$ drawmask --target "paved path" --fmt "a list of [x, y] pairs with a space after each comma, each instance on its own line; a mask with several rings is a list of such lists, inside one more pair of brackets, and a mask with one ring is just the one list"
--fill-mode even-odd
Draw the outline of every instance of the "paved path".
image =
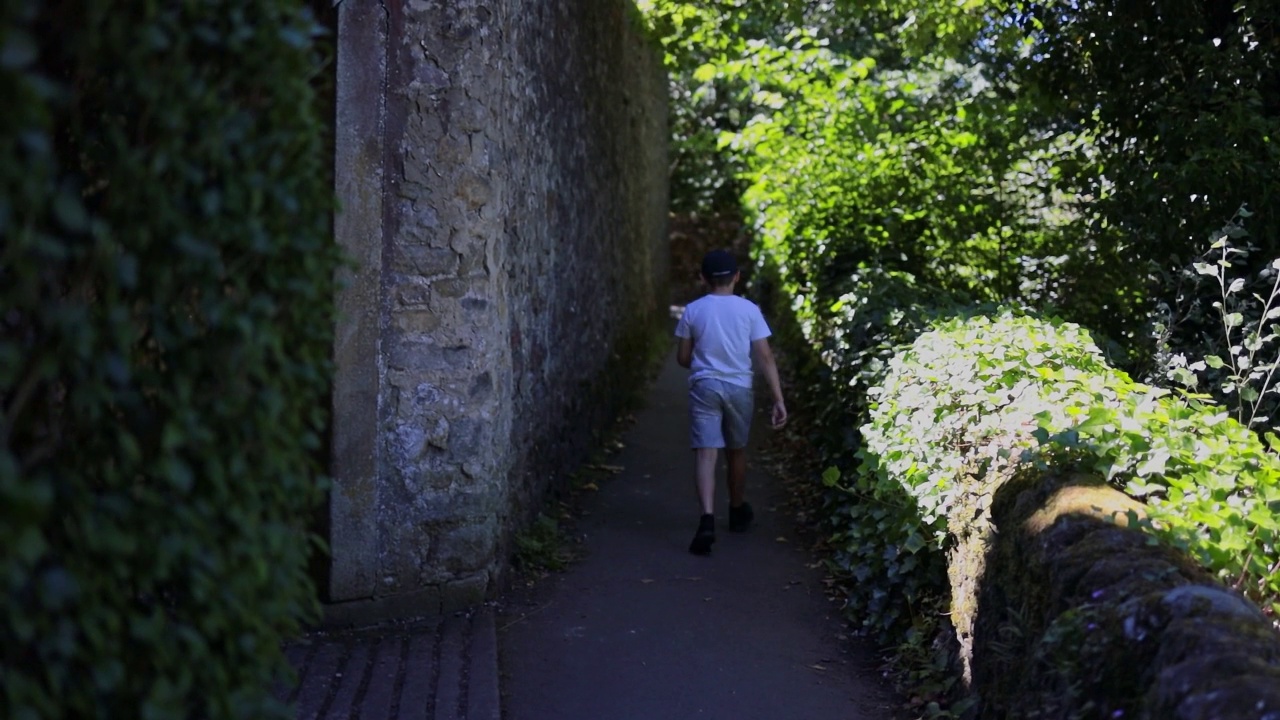
[[[791, 533], [786, 519], [770, 511], [779, 491], [772, 479], [752, 468], [747, 479], [758, 519], [748, 534], [730, 534], [725, 527], [726, 500], [720, 492], [718, 541], [710, 558], [686, 553], [697, 520], [685, 411], [685, 373], [669, 359], [613, 464], [625, 467], [588, 502], [580, 527], [589, 555], [566, 573], [553, 576], [525, 595], [505, 598], [499, 616], [488, 606], [449, 616], [356, 631], [314, 633], [285, 649], [300, 678], [295, 688], [280, 690], [281, 697], [295, 703], [299, 720], [720, 720], [888, 720], [893, 697], [877, 678], [873, 655], [845, 636], [845, 627], [823, 594], [822, 577]], [[499, 643], [504, 661], [499, 676]], [[757, 439], [769, 430], [756, 427]]]
[[315, 633], [285, 649], [288, 658], [298, 672], [298, 686], [280, 694], [295, 703], [299, 720], [500, 720], [500, 711], [494, 614], [491, 608], [484, 607], [463, 613], [411, 623], [391, 624], [368, 630], [331, 633]]
[[[788, 521], [770, 509], [780, 493], [772, 479], [752, 468], [747, 496], [756, 508], [757, 522], [747, 534], [727, 532], [727, 500], [719, 490], [718, 540], [710, 557], [691, 556], [686, 550], [697, 523], [685, 404], [685, 373], [670, 357], [634, 425], [624, 437], [625, 448], [609, 462], [624, 467], [586, 505], [587, 516], [578, 524], [589, 555], [565, 574], [549, 577], [525, 597], [505, 600], [498, 622], [502, 659], [505, 720], [880, 720], [890, 718], [893, 697], [878, 678], [871, 652], [844, 637], [845, 627], [823, 592], [822, 577], [789, 530]], [[756, 427], [757, 439], [769, 430]]]

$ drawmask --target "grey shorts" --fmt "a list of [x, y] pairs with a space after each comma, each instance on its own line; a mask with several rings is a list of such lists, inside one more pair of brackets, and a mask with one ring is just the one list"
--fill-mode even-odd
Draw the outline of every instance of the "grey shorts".
[[738, 449], [746, 446], [753, 412], [753, 389], [714, 379], [699, 379], [690, 388], [689, 395], [691, 438], [691, 448], [721, 448]]

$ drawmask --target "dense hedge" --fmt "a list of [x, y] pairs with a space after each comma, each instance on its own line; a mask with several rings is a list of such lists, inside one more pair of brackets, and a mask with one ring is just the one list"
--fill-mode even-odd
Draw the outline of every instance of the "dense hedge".
[[1109, 366], [1087, 332], [1069, 323], [1041, 320], [1009, 312], [985, 314], [950, 304], [930, 311], [908, 277], [869, 272], [853, 276], [846, 295], [828, 308], [798, 306], [802, 341], [809, 344], [815, 361], [805, 378], [822, 389], [807, 399], [815, 414], [811, 436], [827, 466], [829, 527], [836, 571], [851, 578], [849, 604], [865, 627], [888, 639], [926, 614], [944, 597], [943, 553], [958, 530], [946, 524], [956, 505], [995, 491], [975, 484], [975, 472], [995, 462], [1034, 462], [1096, 473], [1147, 504], [1155, 532], [1188, 551], [1221, 578], [1265, 606], [1280, 601], [1280, 567], [1274, 566], [1280, 534], [1280, 461], [1258, 437], [1205, 398], [1144, 386]]
[[1060, 472], [1074, 468], [1105, 478], [1130, 496], [1144, 500], [1152, 532], [1193, 555], [1223, 581], [1265, 605], [1280, 608], [1280, 509], [1280, 459], [1219, 406], [1137, 383], [1108, 366], [1086, 331], [1072, 324], [1005, 314], [943, 321], [893, 358], [883, 383], [874, 390], [870, 422], [864, 426], [860, 470], [874, 484], [906, 489], [921, 517], [920, 533], [903, 541], [909, 547], [945, 547], [966, 528], [953, 526], [967, 514], [983, 516], [983, 498], [995, 492], [983, 483], [1000, 477], [999, 465], [1040, 464]]
[[0, 202], [0, 493], [0, 659], [0, 715], [12, 718], [286, 717], [267, 689], [283, 668], [278, 640], [314, 613], [316, 601], [305, 563], [317, 544], [306, 527], [323, 490], [321, 448], [326, 419], [334, 274], [339, 260], [328, 230], [331, 201], [312, 81], [321, 65], [313, 19], [296, 1], [276, 0], [94, 3], [86, 0], [0, 1]]
[[[1013, 312], [957, 307], [916, 287], [909, 276], [866, 271], [852, 277], [837, 303], [821, 306], [783, 296], [799, 317], [788, 351], [800, 357], [812, 424], [805, 430], [828, 469], [825, 527], [830, 569], [842, 582], [848, 616], [879, 640], [898, 645], [914, 698], [941, 699], [957, 681], [938, 671], [972, 652], [975, 583], [980, 582], [992, 500], [1010, 477], [1096, 476], [1144, 502], [1136, 521], [1276, 616], [1280, 591], [1280, 461], [1257, 436], [1204, 397], [1147, 387], [1109, 366], [1087, 332], [1072, 324]], [[944, 305], [929, 310], [930, 298]]]
[[[860, 429], [870, 418], [869, 393], [882, 383], [891, 360], [900, 347], [910, 343], [949, 310], [929, 306], [928, 297], [911, 275], [872, 268], [855, 273], [840, 285], [835, 302], [820, 303], [788, 293], [771, 256], [763, 254], [767, 281], [761, 284], [776, 295], [764, 299], [771, 307], [783, 354], [797, 382], [795, 403], [806, 415], [803, 431], [808, 445], [826, 472], [822, 519], [831, 556], [827, 566], [834, 577], [843, 581], [849, 618], [884, 644], [901, 642], [903, 630], [936, 613], [942, 603], [941, 589], [945, 587], [945, 558], [939, 553], [899, 552], [896, 543], [919, 529], [920, 519], [914, 504], [902, 489], [868, 483], [858, 473], [858, 449], [863, 445]], [[931, 297], [951, 309], [944, 296], [936, 293]]]

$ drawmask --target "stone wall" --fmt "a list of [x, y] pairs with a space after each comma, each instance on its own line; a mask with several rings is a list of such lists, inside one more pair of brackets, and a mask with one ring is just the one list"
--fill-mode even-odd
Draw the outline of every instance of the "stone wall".
[[[530, 16], [509, 40], [517, 51], [519, 71], [508, 76], [510, 94], [521, 99], [507, 116], [538, 139], [510, 182], [517, 190], [507, 222], [508, 250], [505, 295], [512, 300], [503, 330], [509, 333], [512, 356], [509, 391], [518, 417], [533, 420], [514, 428], [513, 449], [516, 460], [513, 508], [533, 508], [562, 458], [580, 455], [592, 438], [582, 430], [607, 425], [630, 372], [641, 364], [613, 354], [635, 353], [651, 339], [655, 323], [663, 321], [668, 281], [666, 111], [667, 78], [657, 53], [634, 30], [629, 2], [590, 0], [514, 3]], [[592, 190], [603, 186], [616, 188], [606, 195]]]
[[1003, 485], [992, 501], [983, 572], [953, 586], [953, 610], [972, 608], [974, 613], [956, 624], [972, 627], [971, 661], [973, 686], [981, 700], [978, 717], [1067, 719], [1156, 718], [1172, 720], [1237, 720], [1280, 719], [1280, 634], [1254, 605], [1218, 583], [1181, 552], [1151, 541], [1145, 532], [1124, 527], [1130, 511], [1140, 515], [1141, 506], [1094, 477], [1047, 477]]
[[659, 52], [645, 40], [629, 0], [387, 0], [381, 4], [344, 2], [339, 15], [338, 116], [339, 238], [359, 262], [341, 301], [335, 410], [335, 483], [330, 521], [333, 556], [328, 599], [355, 609], [331, 606], [330, 616], [363, 618], [431, 612], [480, 599], [493, 588], [512, 528], [528, 517], [559, 469], [580, 458], [600, 421], [614, 411], [617, 393], [599, 393], [604, 375], [620, 366], [616, 352], [643, 346], [658, 319], [666, 275], [666, 83]]

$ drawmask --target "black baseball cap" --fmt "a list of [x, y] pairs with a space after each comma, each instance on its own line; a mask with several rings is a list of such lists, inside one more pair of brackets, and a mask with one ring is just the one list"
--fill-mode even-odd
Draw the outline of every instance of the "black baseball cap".
[[705, 278], [712, 279], [725, 278], [732, 275], [738, 271], [735, 257], [730, 253], [724, 250], [712, 250], [705, 255], [702, 261], [702, 274]]

